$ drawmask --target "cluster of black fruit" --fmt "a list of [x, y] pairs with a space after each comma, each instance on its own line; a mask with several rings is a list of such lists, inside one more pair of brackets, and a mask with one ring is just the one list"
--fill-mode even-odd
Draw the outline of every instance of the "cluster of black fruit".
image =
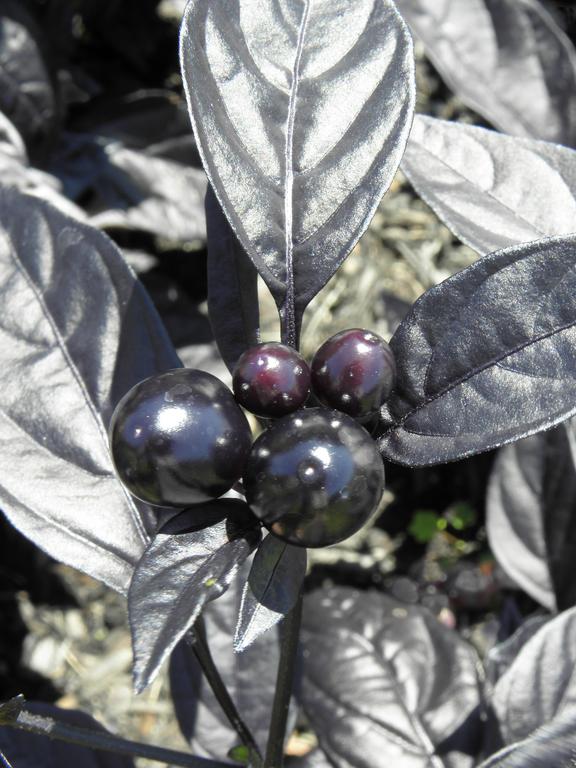
[[[325, 546], [345, 539], [359, 529], [377, 507], [384, 489], [384, 467], [374, 442], [364, 427], [391, 393], [395, 377], [395, 363], [391, 349], [383, 339], [368, 330], [353, 329], [336, 334], [321, 346], [309, 367], [296, 350], [279, 343], [262, 343], [243, 353], [233, 373], [234, 396], [219, 379], [201, 370], [175, 369], [139, 383], [121, 400], [111, 420], [110, 437], [113, 459], [119, 477], [133, 495], [152, 505], [183, 508], [222, 496], [242, 477], [246, 499], [253, 512], [274, 535], [291, 543], [309, 547]], [[249, 424], [240, 406], [265, 419], [273, 420], [253, 444]], [[303, 407], [314, 396], [324, 407]]]

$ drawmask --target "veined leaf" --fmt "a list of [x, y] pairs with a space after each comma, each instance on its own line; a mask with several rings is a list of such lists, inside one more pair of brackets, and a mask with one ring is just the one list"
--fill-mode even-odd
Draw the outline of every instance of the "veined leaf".
[[482, 255], [511, 246], [549, 236], [568, 235], [576, 230], [576, 151], [546, 142], [503, 135], [489, 130], [418, 115], [415, 119], [402, 163], [402, 169], [417, 191], [455, 235]]
[[194, 131], [210, 182], [235, 232], [273, 294], [281, 314], [286, 339], [295, 345], [302, 311], [346, 257], [366, 227], [398, 167], [410, 127], [414, 103], [414, 64], [410, 34], [391, 0], [322, 0], [282, 0], [272, 3], [267, 0], [189, 0], [183, 21], [181, 39], [181, 64]]
[[[480, 685], [477, 677], [475, 653], [456, 633], [441, 625], [433, 615], [424, 609], [407, 605], [376, 592], [359, 592], [346, 588], [334, 588], [308, 594], [304, 606], [303, 631], [304, 671], [302, 687], [303, 707], [329, 761], [340, 768], [373, 768], [379, 760], [399, 768], [442, 768], [455, 765], [465, 768], [473, 764], [473, 759], [464, 753], [474, 741], [477, 725], [475, 711], [480, 701]], [[452, 750], [458, 751], [457, 762], [453, 762]]]
[[391, 341], [398, 367], [397, 388], [381, 412], [379, 445], [385, 458], [413, 466], [441, 463], [485, 451], [548, 428], [570, 417], [576, 410], [576, 236], [537, 241], [491, 254], [430, 290], [417, 301]]
[[75, 567], [124, 593], [158, 516], [136, 504], [114, 475], [107, 439], [107, 425], [115, 404], [135, 384], [148, 376], [180, 365], [179, 360], [147, 295], [111, 241], [100, 232], [69, 218], [46, 203], [10, 190], [0, 191], [0, 455], [0, 504], [7, 517], [25, 535], [58, 560]]
[[479, 768], [552, 768], [572, 768], [576, 755], [575, 745], [576, 737], [576, 731], [575, 720], [573, 712], [566, 712], [548, 725], [543, 726], [526, 739], [501, 750], [480, 764]]
[[576, 609], [570, 609], [548, 622], [526, 643], [510, 667], [498, 681], [491, 699], [491, 705], [495, 718], [494, 724], [505, 746], [531, 737], [541, 726], [551, 726], [557, 719], [567, 715], [571, 715], [573, 727], [576, 720]]
[[538, 0], [397, 0], [398, 6], [414, 32], [422, 41], [427, 54], [451, 89], [467, 104], [501, 130], [512, 134], [537, 138], [572, 146], [576, 146], [576, 53], [570, 41]]

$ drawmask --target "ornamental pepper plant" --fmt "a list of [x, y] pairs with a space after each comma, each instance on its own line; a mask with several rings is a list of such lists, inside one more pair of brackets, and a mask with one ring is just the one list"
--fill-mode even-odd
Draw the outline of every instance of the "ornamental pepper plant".
[[[0, 505], [10, 523], [55, 559], [101, 581], [126, 599], [132, 649], [134, 691], [141, 694], [168, 664], [175, 715], [191, 752], [140, 744], [106, 732], [92, 718], [12, 698], [0, 707], [0, 762], [8, 766], [133, 766], [134, 757], [197, 768], [242, 764], [257, 768], [499, 768], [568, 766], [576, 753], [576, 581], [573, 575], [576, 496], [576, 55], [562, 5], [525, 0], [200, 0], [133, 5], [0, 0], [0, 26], [9, 44], [0, 69], [0, 294], [1, 301]], [[404, 243], [395, 262], [414, 269], [424, 289], [414, 302], [403, 301], [388, 335], [361, 322], [364, 296], [357, 290], [358, 316], [304, 351], [302, 332], [351, 258], [361, 262], [362, 246], [398, 189], [421, 198], [445, 226], [446, 242], [460, 241], [468, 262], [443, 271], [440, 261]], [[393, 579], [376, 567], [360, 585], [327, 566], [337, 549], [383, 529], [402, 538]], [[452, 489], [467, 471], [486, 506], [484, 517], [465, 503], [414, 509], [410, 520], [394, 523], [394, 509], [429, 478]], [[185, 290], [170, 287], [156, 309], [144, 285], [176, 273], [174, 250], [197, 270]], [[274, 307], [279, 338], [262, 327], [260, 311], [267, 295]], [[176, 50], [168, 18], [180, 24], [180, 82], [174, 75]], [[418, 111], [428, 77], [440, 91], [428, 95], [429, 115]], [[402, 558], [411, 547], [420, 564], [402, 569]], [[294, 748], [293, 734], [305, 734], [306, 749]], [[56, 30], [69, 32], [56, 56]], [[195, 344], [180, 343], [190, 323]], [[205, 298], [210, 326], [198, 307]]]

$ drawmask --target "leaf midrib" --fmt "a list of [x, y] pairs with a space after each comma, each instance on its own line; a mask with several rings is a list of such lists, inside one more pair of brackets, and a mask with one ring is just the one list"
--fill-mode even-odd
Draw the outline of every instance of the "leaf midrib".
[[293, 218], [294, 202], [293, 198], [294, 172], [294, 132], [301, 60], [312, 0], [304, 0], [304, 7], [298, 35], [293, 68], [289, 100], [286, 131], [285, 158], [285, 187], [284, 196], [286, 293], [283, 307], [286, 319], [286, 327], [289, 338], [284, 341], [294, 346], [296, 341], [295, 294], [293, 254], [294, 246]]

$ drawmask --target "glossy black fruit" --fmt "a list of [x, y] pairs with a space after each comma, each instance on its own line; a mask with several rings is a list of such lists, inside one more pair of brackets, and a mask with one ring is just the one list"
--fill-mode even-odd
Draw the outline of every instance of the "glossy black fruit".
[[350, 329], [339, 333], [330, 338], [319, 349], [312, 360], [312, 387], [319, 400], [326, 405], [337, 409], [355, 418], [364, 419], [376, 412], [389, 396], [393, 388], [396, 374], [396, 365], [391, 347], [380, 337], [371, 331], [359, 329]]
[[183, 507], [217, 497], [229, 490], [242, 474], [251, 444], [251, 434], [248, 422], [229, 389], [217, 378], [203, 371], [187, 369], [177, 369], [142, 381], [127, 393], [117, 406], [110, 425], [110, 444], [115, 467], [119, 477], [134, 496], [152, 505], [176, 507]]
[[236, 400], [246, 409], [259, 416], [276, 418], [289, 414], [303, 406], [309, 394], [310, 388], [310, 370], [304, 359], [291, 347], [275, 342], [267, 342], [248, 349], [239, 359], [233, 373], [233, 387]]
[[244, 477], [246, 498], [253, 511], [274, 535], [293, 544], [309, 547], [319, 547], [337, 543], [359, 530], [379, 504], [384, 488], [384, 466], [374, 442], [365, 430], [349, 417], [337, 411], [321, 408], [313, 408], [299, 411], [276, 422], [256, 440], [249, 457]]

